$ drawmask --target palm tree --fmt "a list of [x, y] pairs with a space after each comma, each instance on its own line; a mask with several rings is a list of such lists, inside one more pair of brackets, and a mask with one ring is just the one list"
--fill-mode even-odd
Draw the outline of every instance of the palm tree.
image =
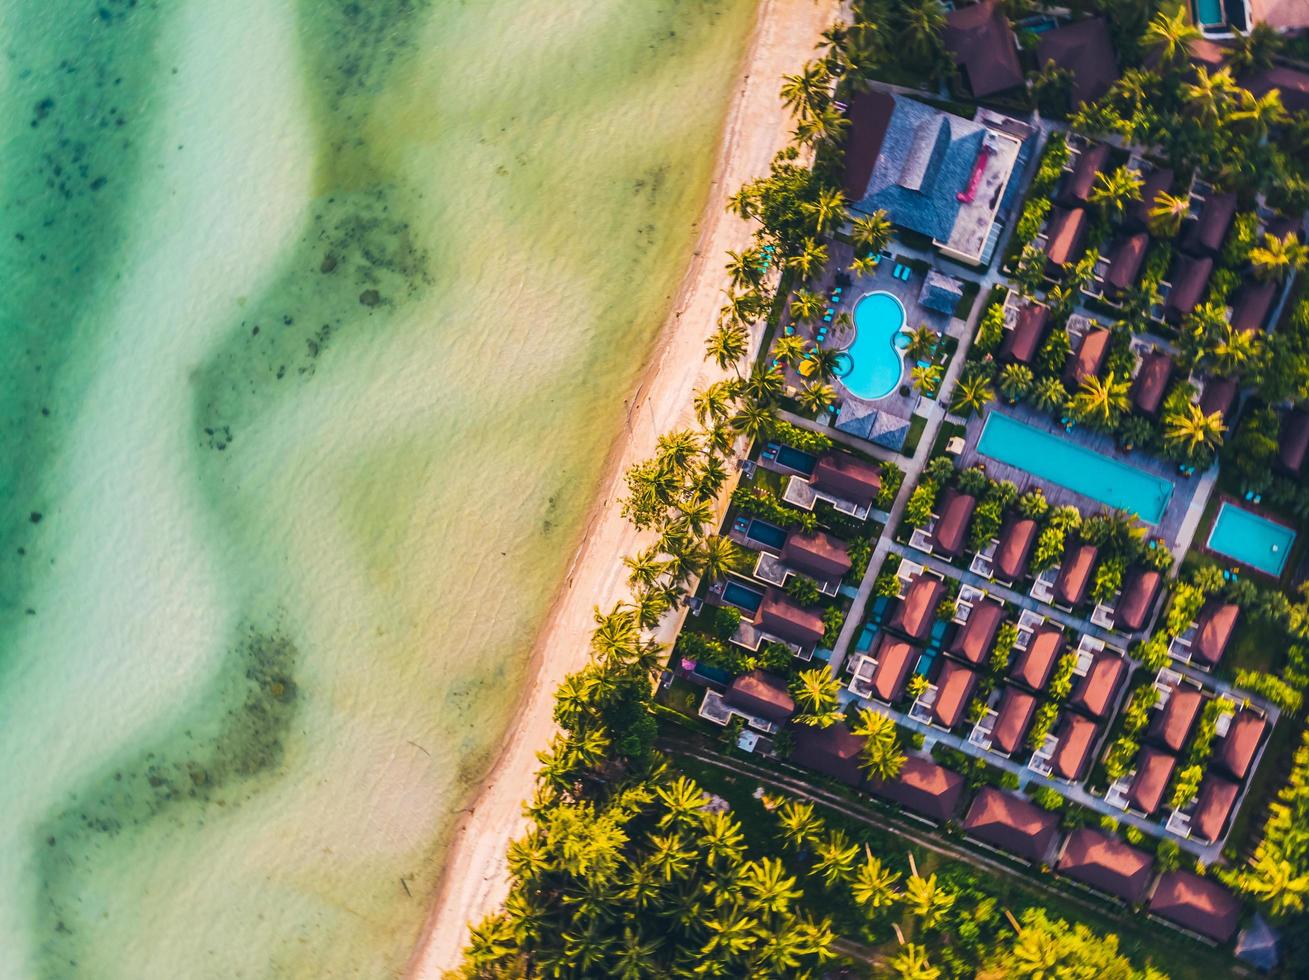
[[890, 965], [899, 980], [939, 980], [940, 970], [932, 966], [928, 959], [925, 947], [912, 943], [903, 946], [891, 960]]
[[827, 667], [819, 667], [800, 672], [791, 685], [791, 693], [799, 711], [794, 720], [798, 723], [823, 728], [829, 727], [840, 719], [839, 702], [840, 682]]
[[784, 376], [780, 369], [772, 366], [764, 367], [756, 365], [741, 386], [742, 394], [749, 400], [764, 405], [770, 404], [782, 391], [784, 384]]
[[876, 269], [878, 265], [878, 261], [875, 255], [866, 255], [868, 256], [857, 257], [853, 259], [849, 267], [850, 271], [858, 276], [864, 276], [872, 274]]
[[1220, 336], [1211, 344], [1210, 357], [1214, 373], [1220, 376], [1241, 376], [1253, 366], [1257, 364], [1262, 353], [1262, 340], [1259, 332], [1252, 330], [1246, 331], [1238, 330], [1224, 320]]
[[1041, 379], [1035, 386], [1031, 395], [1033, 404], [1042, 410], [1049, 411], [1063, 404], [1067, 397], [1067, 392], [1061, 380], [1057, 377], [1048, 376]]
[[1275, 57], [1283, 46], [1283, 40], [1280, 34], [1266, 22], [1260, 21], [1246, 34], [1238, 34], [1229, 61], [1235, 69], [1243, 72], [1254, 69], [1271, 67]]
[[1279, 917], [1288, 913], [1304, 911], [1306, 897], [1309, 893], [1309, 874], [1302, 873], [1288, 861], [1277, 856], [1261, 847], [1256, 853], [1256, 860], [1250, 870], [1240, 878], [1242, 890], [1252, 894], [1264, 904], [1274, 916]]
[[773, 352], [774, 358], [782, 363], [793, 367], [805, 358], [808, 351], [808, 343], [806, 339], [798, 335], [794, 334], [789, 336], [782, 336], [777, 339], [774, 345]]
[[740, 361], [749, 350], [749, 332], [739, 324], [723, 323], [711, 334], [706, 345], [707, 356], [715, 362], [719, 368], [724, 370]]
[[819, 347], [810, 352], [809, 360], [813, 367], [812, 373], [825, 382], [837, 376], [837, 371], [843, 361], [843, 356], [842, 352], [829, 347]]
[[919, 919], [924, 928], [931, 929], [939, 925], [954, 904], [957, 896], [939, 885], [935, 872], [925, 878], [919, 875], [911, 855], [911, 875], [906, 881], [904, 900], [908, 911]]
[[639, 646], [640, 634], [634, 614], [629, 610], [617, 608], [608, 613], [602, 613], [599, 609], [595, 610], [594, 617], [597, 627], [591, 638], [591, 646], [601, 661], [617, 660], [621, 661], [630, 659]]
[[895, 779], [900, 773], [906, 761], [906, 757], [894, 735], [891, 740], [869, 738], [861, 748], [859, 764], [870, 779], [884, 782]]
[[[765, 857], [759, 860], [748, 862], [742, 870], [741, 886], [760, 908], [777, 913], [785, 912], [792, 904], [803, 896], [803, 892], [797, 885], [796, 879], [787, 873], [782, 861], [775, 857]], [[811, 805], [808, 812], [813, 813]]]
[[781, 837], [787, 845], [797, 850], [801, 849], [819, 838], [826, 827], [822, 817], [816, 814], [811, 802], [789, 799], [777, 810]]
[[1158, 238], [1165, 239], [1174, 237], [1180, 230], [1183, 221], [1189, 210], [1189, 200], [1164, 191], [1157, 194], [1148, 212], [1148, 224], [1150, 232]]
[[1239, 88], [1235, 81], [1230, 68], [1225, 67], [1211, 74], [1204, 66], [1196, 66], [1196, 82], [1183, 85], [1183, 89], [1188, 108], [1205, 127], [1216, 128], [1225, 113], [1226, 108], [1234, 99]]
[[846, 219], [846, 201], [843, 194], [839, 189], [829, 188], [821, 188], [815, 200], [801, 203], [801, 211], [810, 218], [816, 234], [822, 237], [837, 227]]
[[1073, 407], [1078, 419], [1098, 428], [1111, 430], [1129, 406], [1128, 392], [1131, 382], [1127, 379], [1119, 380], [1111, 370], [1103, 380], [1095, 375], [1089, 375], [1083, 379], [1078, 391], [1073, 397]]
[[908, 53], [919, 63], [933, 66], [939, 62], [943, 48], [942, 35], [946, 25], [945, 9], [939, 0], [905, 0], [901, 14], [903, 21], [903, 42]]
[[982, 411], [987, 403], [995, 399], [995, 393], [988, 375], [984, 370], [967, 371], [956, 384], [951, 401], [951, 411], [968, 416]]
[[665, 810], [657, 822], [660, 829], [691, 827], [700, 823], [703, 809], [708, 802], [708, 797], [694, 781], [680, 774], [672, 782], [656, 786], [654, 794]]
[[793, 137], [797, 143], [813, 146], [838, 143], [849, 128], [849, 119], [834, 105], [828, 103], [807, 116], [800, 119], [793, 133]]
[[1195, 461], [1208, 458], [1223, 443], [1223, 435], [1226, 429], [1221, 412], [1214, 412], [1208, 415], [1195, 403], [1187, 402], [1182, 410], [1165, 416], [1164, 442], [1166, 447], [1181, 451], [1187, 459]]
[[943, 371], [940, 365], [932, 364], [916, 365], [911, 371], [911, 380], [916, 389], [924, 396], [929, 396], [936, 391], [943, 377]]
[[1241, 89], [1241, 109], [1230, 114], [1229, 119], [1233, 124], [1245, 122], [1252, 136], [1256, 141], [1261, 142], [1266, 139], [1272, 126], [1288, 122], [1289, 116], [1282, 102], [1280, 90], [1274, 88], [1258, 98], [1247, 90]]
[[713, 581], [723, 577], [727, 572], [741, 569], [746, 564], [746, 556], [740, 547], [729, 538], [716, 535], [709, 535], [702, 542], [697, 558], [704, 580]]
[[652, 845], [652, 850], [647, 860], [654, 869], [661, 874], [665, 881], [683, 878], [692, 864], [698, 856], [689, 846], [680, 833], [651, 834], [649, 839]]
[[757, 320], [766, 308], [767, 303], [762, 294], [756, 290], [751, 289], [739, 292], [729, 292], [727, 303], [720, 309], [719, 322], [731, 322], [747, 325]]
[[1253, 249], [1250, 254], [1252, 269], [1257, 278], [1263, 281], [1282, 281], [1290, 271], [1303, 269], [1306, 263], [1306, 249], [1300, 242], [1295, 232], [1289, 232], [1281, 238], [1266, 232], [1264, 244]]
[[901, 898], [894, 887], [902, 875], [884, 866], [883, 862], [872, 854], [871, 849], [865, 844], [865, 861], [857, 867], [851, 887], [852, 895], [856, 903], [868, 913], [872, 913], [892, 905]]
[[639, 980], [649, 975], [650, 966], [662, 946], [658, 939], [644, 937], [639, 930], [629, 925], [624, 927], [623, 935], [614, 954], [612, 975], [618, 980]]
[[1012, 363], [1005, 366], [1002, 370], [1000, 376], [999, 388], [1002, 395], [1012, 404], [1026, 396], [1031, 390], [1034, 383], [1034, 376], [1032, 370], [1024, 364]]
[[628, 584], [634, 589], [650, 588], [666, 571], [666, 564], [659, 556], [659, 552], [654, 547], [649, 547], [623, 558], [623, 563], [629, 570]]
[[813, 114], [818, 107], [825, 105], [830, 97], [830, 89], [832, 77], [827, 65], [821, 61], [811, 61], [804, 65], [801, 73], [784, 75], [780, 96], [784, 104], [797, 118], [803, 119]]
[[805, 385], [797, 397], [797, 401], [808, 411], [815, 414], [825, 411], [837, 400], [837, 394], [831, 385], [821, 382], [812, 382]]
[[940, 336], [925, 324], [921, 324], [909, 334], [909, 342], [906, 347], [906, 357], [912, 360], [927, 360], [934, 352]]
[[1191, 45], [1201, 37], [1199, 30], [1191, 23], [1185, 4], [1178, 3], [1170, 10], [1160, 10], [1149, 23], [1144, 40], [1146, 46], [1159, 52], [1165, 65], [1169, 67], [1189, 59]]
[[729, 259], [725, 267], [734, 289], [749, 289], [758, 286], [763, 277], [762, 258], [757, 249], [747, 248], [739, 253], [728, 249]]
[[887, 248], [891, 241], [893, 233], [893, 227], [886, 211], [879, 208], [871, 214], [853, 219], [851, 229], [851, 236], [856, 248], [875, 255]]
[[858, 855], [858, 845], [850, 841], [844, 830], [837, 829], [820, 839], [815, 846], [816, 859], [813, 870], [822, 877], [825, 884], [830, 887], [848, 878], [854, 870], [854, 865]]
[[808, 282], [812, 277], [814, 272], [825, 266], [828, 260], [828, 253], [826, 245], [822, 244], [811, 238], [806, 238], [802, 243], [800, 251], [787, 260], [787, 265], [799, 272], [803, 281]]
[[727, 422], [733, 431], [743, 434], [752, 442], [757, 440], [768, 432], [773, 422], [773, 415], [768, 409], [753, 401], [748, 401]]
[[729, 382], [717, 381], [699, 390], [693, 396], [693, 404], [697, 420], [702, 425], [711, 420], [720, 421], [726, 418], [734, 398], [733, 388]]
[[824, 297], [813, 291], [803, 288], [796, 291], [792, 299], [790, 309], [791, 314], [799, 320], [806, 321], [812, 321], [822, 316], [827, 307]]
[[1098, 205], [1106, 216], [1113, 220], [1120, 220], [1126, 212], [1127, 205], [1132, 201], [1140, 200], [1143, 180], [1139, 173], [1123, 165], [1112, 171], [1098, 173], [1088, 198], [1091, 203]]

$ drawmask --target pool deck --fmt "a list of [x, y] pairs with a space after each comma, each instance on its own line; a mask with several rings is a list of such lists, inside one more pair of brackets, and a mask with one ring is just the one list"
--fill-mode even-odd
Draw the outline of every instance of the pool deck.
[[1001, 463], [977, 452], [977, 445], [986, 419], [992, 411], [998, 410], [1014, 419], [1167, 480], [1173, 484], [1173, 493], [1158, 524], [1147, 525], [1152, 535], [1161, 536], [1179, 560], [1189, 546], [1216, 479], [1215, 470], [1184, 479], [1177, 471], [1176, 465], [1145, 453], [1135, 453], [1125, 456], [1118, 450], [1112, 436], [1080, 426], [1068, 434], [1047, 414], [1022, 405], [1011, 406], [992, 403], [983, 415], [969, 420], [966, 427], [965, 449], [961, 457], [963, 467], [982, 463], [992, 478], [1010, 480], [1023, 491], [1034, 485], [1041, 486], [1048, 501], [1055, 506], [1073, 505], [1087, 515], [1106, 508], [1101, 502], [1060, 485], [1036, 478], [1023, 469]]
[[[1200, 554], [1207, 554], [1221, 563], [1231, 563], [1269, 582], [1280, 582], [1287, 572], [1291, 557], [1295, 554], [1298, 533], [1295, 527], [1287, 523], [1285, 519], [1267, 512], [1260, 504], [1238, 498], [1223, 492], [1219, 496], [1212, 522], [1204, 539], [1194, 541], [1194, 550]], [[1275, 573], [1249, 563], [1236, 556], [1209, 546], [1223, 508], [1226, 504], [1290, 532], [1290, 541], [1281, 572]]]

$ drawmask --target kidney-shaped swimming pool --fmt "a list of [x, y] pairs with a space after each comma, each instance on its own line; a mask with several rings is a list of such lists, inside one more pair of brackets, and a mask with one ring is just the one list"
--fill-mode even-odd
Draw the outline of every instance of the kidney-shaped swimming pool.
[[853, 342], [843, 353], [838, 377], [842, 385], [855, 397], [868, 400], [877, 400], [892, 393], [899, 383], [903, 372], [903, 359], [896, 342], [906, 321], [906, 313], [899, 299], [891, 293], [880, 291], [865, 294], [854, 307], [853, 318], [856, 332]]

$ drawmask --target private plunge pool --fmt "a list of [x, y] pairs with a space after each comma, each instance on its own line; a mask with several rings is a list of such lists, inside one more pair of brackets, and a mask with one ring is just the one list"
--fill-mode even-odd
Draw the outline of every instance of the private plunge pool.
[[1208, 549], [1274, 577], [1280, 577], [1296, 536], [1293, 530], [1225, 501], [1221, 505], [1207, 543]]
[[1095, 500], [1111, 508], [1129, 511], [1146, 523], [1158, 524], [1174, 491], [1172, 482], [1077, 444], [1062, 436], [1052, 434], [992, 410], [985, 423], [976, 448], [979, 453]]
[[906, 313], [899, 299], [891, 293], [879, 291], [865, 294], [852, 310], [856, 337], [841, 356], [837, 374], [841, 383], [854, 397], [871, 401], [880, 399], [892, 393], [900, 383], [903, 370], [902, 348], [909, 340], [901, 332], [906, 322]]

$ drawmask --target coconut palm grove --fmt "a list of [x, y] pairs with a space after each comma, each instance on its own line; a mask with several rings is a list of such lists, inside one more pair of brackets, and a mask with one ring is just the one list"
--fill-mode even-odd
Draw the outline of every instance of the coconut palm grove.
[[644, 545], [623, 559], [631, 597], [597, 613], [589, 665], [556, 692], [557, 735], [541, 756], [527, 832], [506, 855], [513, 885], [502, 909], [474, 927], [460, 977], [663, 977], [1134, 978], [1309, 975], [1309, 486], [1309, 243], [1309, 13], [1266, 3], [854, 1], [809, 61], [779, 83], [795, 132], [766, 175], [738, 189], [729, 206], [754, 227], [750, 247], [728, 254], [722, 312], [705, 333], [715, 375], [651, 457], [628, 470], [623, 511]]

